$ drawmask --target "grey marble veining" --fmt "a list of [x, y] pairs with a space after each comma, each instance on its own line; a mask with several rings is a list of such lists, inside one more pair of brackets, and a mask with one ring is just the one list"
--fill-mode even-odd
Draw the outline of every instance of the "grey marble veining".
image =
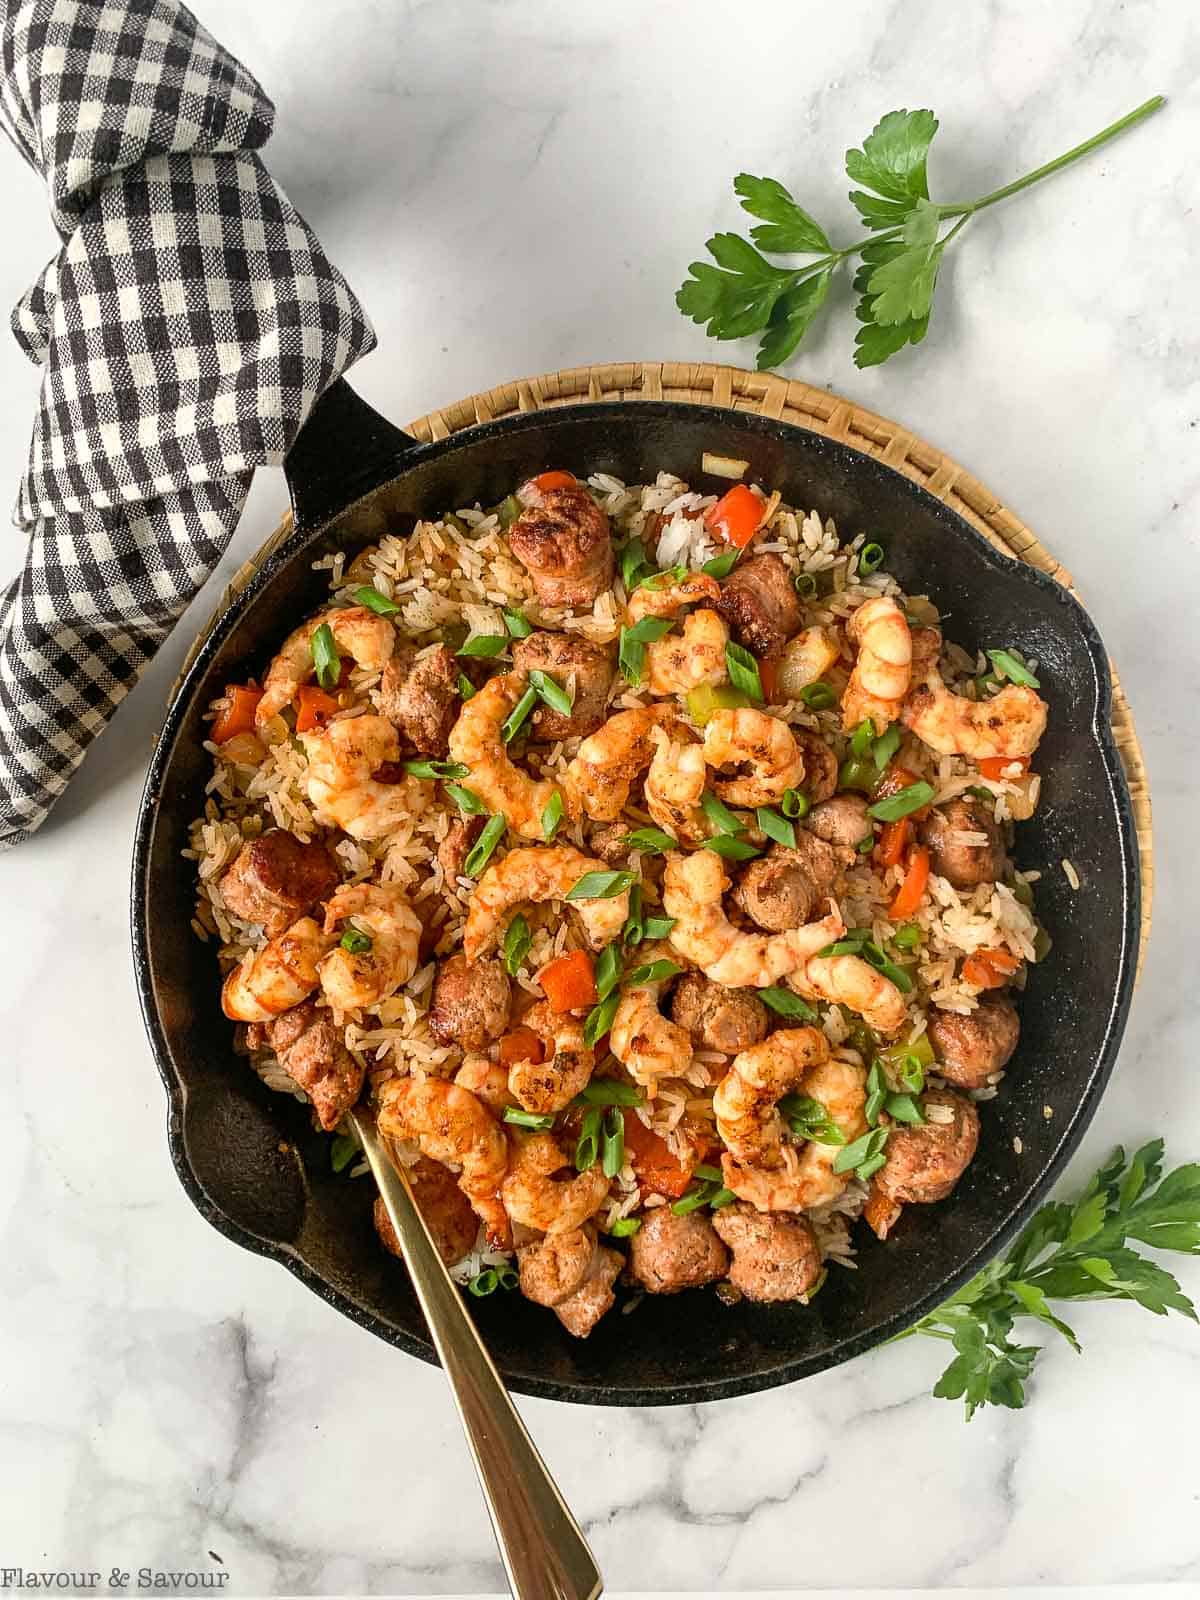
[[[1055, 154], [1159, 90], [1170, 109], [1086, 166], [971, 224], [948, 262], [927, 345], [867, 375], [851, 367], [852, 319], [842, 296], [792, 373], [906, 420], [1001, 493], [1075, 573], [1133, 700], [1154, 783], [1159, 874], [1155, 939], [1116, 1078], [1073, 1171], [1080, 1176], [1114, 1142], [1166, 1131], [1174, 1157], [1200, 1156], [1195, 994], [1197, 613], [1200, 608], [1200, 341], [1195, 313], [1200, 22], [1191, 2], [847, 0], [833, 9], [753, 0], [737, 8], [707, 0], [442, 0], [437, 4], [200, 0], [201, 18], [259, 74], [280, 108], [271, 164], [368, 305], [382, 345], [354, 376], [364, 395], [398, 420], [519, 374], [629, 357], [753, 360], [750, 346], [712, 346], [673, 309], [673, 290], [712, 229], [740, 225], [729, 184], [739, 169], [778, 175], [844, 238], [852, 235], [839, 158], [891, 106], [931, 104], [943, 122], [930, 166], [939, 198], [980, 192]], [[200, 1221], [176, 1185], [164, 1145], [164, 1101], [142, 1037], [126, 952], [128, 851], [137, 795], [167, 686], [223, 582], [275, 524], [282, 482], [263, 473], [221, 571], [98, 747], [43, 833], [0, 865], [0, 1101], [7, 1138], [0, 1174], [0, 1565], [190, 1567], [231, 1573], [225, 1593], [481, 1592], [501, 1586], [490, 1533], [439, 1376], [344, 1323], [277, 1267], [238, 1251]], [[523, 1413], [593, 1541], [612, 1590], [1035, 1585], [1200, 1580], [1200, 1331], [1125, 1308], [1084, 1307], [1075, 1318], [1086, 1352], [1046, 1351], [1027, 1411], [962, 1421], [957, 1408], [928, 1398], [941, 1350], [904, 1344], [789, 1389], [714, 1406], [633, 1413], [522, 1403]], [[36, 181], [10, 153], [0, 158], [0, 298], [13, 302], [54, 244]], [[37, 380], [11, 344], [0, 348], [0, 472], [16, 489]], [[19, 564], [16, 537], [0, 546], [0, 576]], [[1200, 1270], [1185, 1262], [1180, 1277], [1200, 1295]]]

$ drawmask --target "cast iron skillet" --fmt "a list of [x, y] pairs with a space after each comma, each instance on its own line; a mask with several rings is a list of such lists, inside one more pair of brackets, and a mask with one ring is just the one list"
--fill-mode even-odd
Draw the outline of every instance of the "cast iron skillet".
[[[909, 1208], [886, 1246], [858, 1229], [859, 1271], [834, 1271], [812, 1307], [723, 1306], [710, 1291], [643, 1301], [630, 1317], [610, 1313], [586, 1342], [573, 1341], [550, 1314], [509, 1293], [472, 1303], [500, 1369], [516, 1391], [577, 1402], [632, 1405], [710, 1400], [790, 1382], [861, 1353], [924, 1314], [975, 1271], [1029, 1218], [1080, 1139], [1111, 1073], [1131, 1000], [1139, 918], [1139, 875], [1129, 797], [1110, 731], [1110, 684], [1103, 645], [1082, 608], [1050, 578], [999, 553], [935, 498], [878, 461], [796, 426], [717, 408], [639, 401], [568, 407], [492, 422], [426, 446], [395, 430], [339, 382], [319, 404], [286, 463], [297, 528], [220, 619], [188, 673], [161, 731], [142, 800], [133, 862], [132, 921], [137, 984], [153, 1051], [169, 1095], [169, 1144], [182, 1185], [204, 1218], [241, 1245], [279, 1260], [340, 1312], [409, 1353], [433, 1358], [404, 1269], [378, 1247], [371, 1224], [372, 1185], [331, 1174], [327, 1140], [312, 1133], [305, 1108], [264, 1088], [233, 1051], [212, 951], [191, 935], [192, 868], [181, 860], [189, 820], [203, 808], [202, 710], [226, 683], [259, 671], [289, 630], [324, 601], [327, 574], [312, 572], [313, 558], [338, 546], [358, 547], [415, 514], [503, 498], [519, 480], [548, 467], [611, 472], [631, 482], [666, 467], [697, 483], [704, 449], [749, 459], [752, 480], [835, 518], [844, 536], [865, 528], [888, 546], [890, 566], [909, 592], [929, 592], [945, 618], [949, 636], [967, 647], [1012, 645], [1037, 658], [1053, 713], [1037, 764], [1045, 778], [1043, 807], [1019, 832], [1019, 862], [1044, 869], [1037, 905], [1055, 943], [1051, 962], [1033, 969], [1022, 1005], [1022, 1042], [997, 1099], [985, 1108], [980, 1152], [949, 1203]], [[1077, 865], [1085, 891], [1073, 896], [1057, 863], [1067, 856]]]

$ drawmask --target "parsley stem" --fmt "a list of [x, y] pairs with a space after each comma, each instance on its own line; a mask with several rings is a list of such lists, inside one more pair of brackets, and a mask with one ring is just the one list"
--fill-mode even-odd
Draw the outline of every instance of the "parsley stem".
[[946, 217], [970, 215], [1018, 193], [1071, 164], [1156, 112], [1165, 104], [1165, 96], [1156, 95], [1097, 134], [1053, 160], [967, 205], [939, 206], [939, 211]]

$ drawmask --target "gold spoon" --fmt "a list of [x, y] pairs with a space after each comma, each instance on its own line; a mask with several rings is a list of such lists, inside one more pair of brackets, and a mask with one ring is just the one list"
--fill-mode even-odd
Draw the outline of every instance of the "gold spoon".
[[369, 1112], [362, 1107], [349, 1114], [383, 1199], [460, 1418], [484, 1497], [512, 1594], [519, 1600], [595, 1600], [603, 1591], [602, 1578], [591, 1551], [524, 1426], [448, 1272], [415, 1203], [406, 1175], [393, 1163]]

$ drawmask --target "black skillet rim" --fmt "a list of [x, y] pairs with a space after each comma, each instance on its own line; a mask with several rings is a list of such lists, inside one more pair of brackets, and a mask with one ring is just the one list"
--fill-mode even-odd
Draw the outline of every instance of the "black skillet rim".
[[[907, 1309], [819, 1354], [785, 1362], [763, 1371], [670, 1389], [584, 1386], [524, 1376], [504, 1379], [510, 1390], [533, 1397], [579, 1404], [638, 1407], [710, 1402], [782, 1386], [851, 1360], [910, 1327], [968, 1281], [1014, 1237], [1045, 1198], [1081, 1142], [1111, 1076], [1128, 1019], [1135, 981], [1140, 903], [1140, 871], [1131, 798], [1111, 728], [1111, 677], [1107, 654], [1093, 622], [1076, 597], [1046, 573], [996, 549], [961, 516], [902, 473], [852, 446], [818, 434], [823, 446], [850, 454], [859, 470], [901, 480], [906, 493], [929, 501], [951, 534], [965, 539], [984, 561], [1000, 569], [1018, 568], [1021, 578], [1066, 603], [1094, 667], [1097, 692], [1089, 733], [1101, 754], [1117, 818], [1124, 906], [1117, 980], [1109, 1022], [1088, 1083], [1057, 1146], [1020, 1205], [1006, 1213], [970, 1256]], [[187, 1158], [182, 1132], [183, 1089], [174, 1075], [154, 998], [149, 959], [146, 905], [151, 831], [162, 774], [190, 699], [211, 658], [255, 597], [301, 552], [319, 530], [301, 529], [289, 536], [245, 585], [216, 623], [179, 684], [161, 728], [139, 805], [131, 872], [131, 929], [135, 979], [143, 1018], [168, 1100], [168, 1143], [176, 1175], [192, 1203], [210, 1225], [242, 1247], [279, 1262], [331, 1307], [393, 1346], [436, 1366], [433, 1348], [361, 1308], [320, 1277], [289, 1247], [253, 1234], [228, 1218], [206, 1193]], [[624, 400], [553, 408], [554, 419], [597, 421], [611, 407], [656, 416], [709, 417], [715, 425], [738, 427], [785, 441], [792, 435], [817, 432], [798, 425], [718, 407], [667, 401]], [[545, 424], [544, 413], [532, 412], [485, 423], [415, 447], [399, 464], [401, 477], [409, 464], [478, 440]]]

